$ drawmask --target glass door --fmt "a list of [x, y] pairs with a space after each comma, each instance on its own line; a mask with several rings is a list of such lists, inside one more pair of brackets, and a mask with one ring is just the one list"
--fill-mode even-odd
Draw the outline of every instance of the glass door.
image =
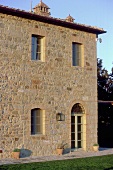
[[83, 146], [83, 116], [75, 115], [75, 114], [71, 116], [71, 148], [74, 149], [82, 148]]

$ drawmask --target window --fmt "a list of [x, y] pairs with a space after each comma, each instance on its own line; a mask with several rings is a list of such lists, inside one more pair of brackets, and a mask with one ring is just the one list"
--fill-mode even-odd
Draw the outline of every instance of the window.
[[44, 134], [44, 110], [42, 110], [38, 108], [34, 109], [32, 109], [31, 112], [31, 135], [40, 134]]
[[83, 51], [82, 48], [83, 50], [83, 45], [78, 43], [73, 42], [72, 45], [72, 65], [75, 66], [82, 66], [82, 56], [83, 54], [82, 55]]
[[44, 37], [36, 35], [32, 35], [32, 54], [31, 59], [34, 60], [39, 60], [43, 61], [44, 59]]

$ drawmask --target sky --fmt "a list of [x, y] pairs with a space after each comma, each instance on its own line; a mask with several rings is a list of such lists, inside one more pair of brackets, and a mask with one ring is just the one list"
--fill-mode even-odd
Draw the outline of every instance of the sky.
[[[100, 36], [98, 37], [103, 39], [101, 44], [98, 40], [97, 43], [97, 57], [103, 60], [103, 67], [105, 67], [108, 71], [110, 73], [113, 66], [113, 0], [43, 0], [44, 3], [50, 7], [51, 16], [57, 18], [65, 19], [69, 14], [75, 19], [75, 22], [92, 26], [96, 26], [103, 29], [108, 32], [107, 33], [98, 35]], [[8, 6], [11, 7], [28, 11], [31, 9], [31, 0], [0, 0], [0, 5]], [[32, 7], [36, 6], [40, 1], [41, 0], [32, 0]]]

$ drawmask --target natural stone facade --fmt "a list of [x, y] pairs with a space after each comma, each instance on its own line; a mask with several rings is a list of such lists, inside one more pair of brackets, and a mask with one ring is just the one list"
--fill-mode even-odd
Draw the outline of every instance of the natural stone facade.
[[[96, 43], [96, 33], [92, 33], [87, 31], [83, 31], [45, 22], [38, 21], [34, 19], [30, 19], [1, 12], [0, 15], [0, 148], [3, 149], [3, 157], [10, 157], [13, 149], [17, 147], [21, 148], [24, 144], [24, 148], [31, 150], [34, 156], [39, 155], [50, 155], [56, 153], [57, 144], [63, 140], [67, 143], [69, 148], [71, 144], [71, 110], [74, 104], [79, 103], [84, 107], [85, 113], [85, 137], [86, 141], [84, 145], [83, 149], [88, 151], [92, 149], [92, 145], [97, 142], [97, 74]], [[40, 108], [45, 111], [45, 135], [31, 135], [31, 108]], [[33, 34], [41, 35], [45, 37], [45, 62], [31, 60], [31, 35]], [[77, 67], [72, 66], [72, 42], [78, 42], [84, 44], [84, 58], [83, 67], [75, 66]], [[56, 121], [56, 115], [59, 111], [65, 114], [65, 121]]]

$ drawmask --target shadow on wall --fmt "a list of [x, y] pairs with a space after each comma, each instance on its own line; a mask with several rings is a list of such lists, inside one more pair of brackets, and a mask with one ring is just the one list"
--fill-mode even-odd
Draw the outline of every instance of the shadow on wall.
[[31, 156], [32, 152], [31, 150], [25, 149], [22, 148], [20, 152], [20, 158], [23, 158]]

